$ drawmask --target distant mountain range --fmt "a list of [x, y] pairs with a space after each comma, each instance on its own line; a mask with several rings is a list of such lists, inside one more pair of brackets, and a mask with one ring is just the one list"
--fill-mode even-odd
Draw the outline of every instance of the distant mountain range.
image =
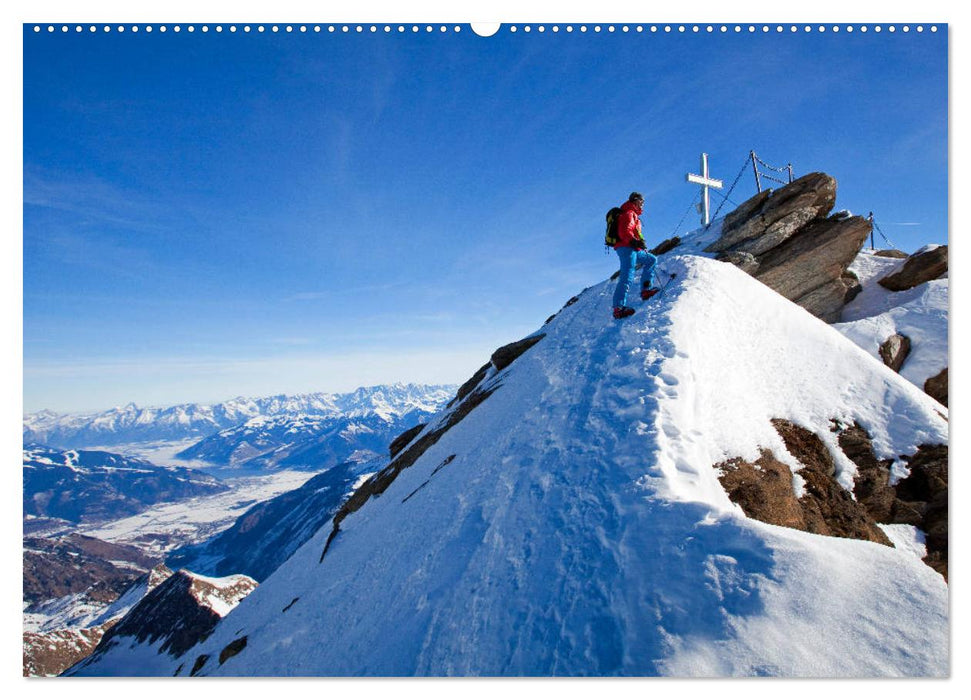
[[202, 438], [260, 417], [307, 416], [332, 419], [377, 416], [389, 422], [412, 412], [433, 413], [454, 395], [455, 386], [436, 385], [392, 384], [362, 388], [343, 394], [314, 393], [291, 396], [281, 395], [259, 398], [238, 398], [215, 404], [190, 403], [161, 408], [140, 408], [133, 403], [101, 412], [82, 414], [60, 414], [47, 410], [25, 415], [23, 422], [23, 441], [68, 448], [118, 445], [127, 443], [160, 440], [182, 440], [196, 437]]

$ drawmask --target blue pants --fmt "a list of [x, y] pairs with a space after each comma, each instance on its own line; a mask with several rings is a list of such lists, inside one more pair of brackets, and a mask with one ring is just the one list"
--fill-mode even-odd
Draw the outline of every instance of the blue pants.
[[635, 276], [635, 264], [643, 263], [641, 280], [643, 286], [649, 286], [653, 278], [657, 259], [654, 255], [644, 250], [638, 250], [628, 247], [620, 247], [615, 249], [620, 259], [620, 272], [616, 289], [613, 298], [613, 307], [619, 307], [626, 306], [628, 293]]

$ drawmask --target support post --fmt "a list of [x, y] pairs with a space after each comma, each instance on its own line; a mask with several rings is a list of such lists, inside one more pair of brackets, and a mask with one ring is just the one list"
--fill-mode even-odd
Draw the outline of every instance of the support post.
[[750, 157], [752, 161], [753, 169], [758, 193], [761, 193], [762, 191], [760, 176], [757, 166], [757, 161], [755, 153], [753, 149], [750, 153]]

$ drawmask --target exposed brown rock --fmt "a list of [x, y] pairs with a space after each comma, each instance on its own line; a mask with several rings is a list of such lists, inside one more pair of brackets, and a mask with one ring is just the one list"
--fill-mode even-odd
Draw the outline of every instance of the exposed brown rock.
[[748, 200], [726, 217], [723, 223], [720, 238], [706, 249], [709, 253], [730, 249], [759, 255], [782, 243], [809, 222], [826, 216], [833, 208], [836, 198], [836, 180], [823, 173], [810, 173], [777, 190], [768, 190]]
[[501, 347], [494, 352], [491, 357], [491, 362], [498, 372], [507, 367], [527, 350], [532, 347], [545, 337], [545, 333], [528, 337]]
[[407, 430], [393, 440], [389, 447], [390, 458], [393, 458], [409, 443], [419, 434], [426, 424], [420, 423]]
[[759, 267], [759, 263], [755, 256], [750, 253], [729, 251], [722, 251], [716, 257], [717, 260], [730, 263], [734, 265], [750, 275], [755, 275]]
[[861, 426], [855, 424], [840, 432], [838, 438], [841, 449], [857, 466], [857, 473], [854, 484], [854, 494], [857, 499], [867, 510], [875, 521], [885, 523], [892, 522], [892, 515], [896, 496], [894, 488], [889, 485], [892, 459], [878, 460], [874, 455], [870, 436]]
[[802, 508], [793, 491], [792, 474], [788, 466], [777, 460], [769, 450], [762, 450], [761, 455], [754, 464], [738, 458], [731, 459], [716, 466], [720, 473], [719, 479], [732, 501], [740, 505], [747, 516], [771, 524], [807, 530]]
[[822, 441], [815, 433], [785, 420], [775, 419], [771, 422], [784, 441], [787, 449], [803, 466], [799, 473], [805, 481], [805, 493], [800, 500], [806, 519], [807, 531], [821, 534], [867, 540], [891, 546], [891, 542], [860, 503], [834, 479], [835, 467], [832, 456]]
[[911, 474], [896, 485], [897, 502], [895, 503], [894, 522], [901, 522], [906, 517], [911, 517], [914, 512], [919, 513], [919, 520], [915, 523], [926, 535], [927, 556], [923, 560], [947, 579], [948, 565], [948, 445], [922, 445], [914, 456], [906, 457]]
[[880, 250], [874, 253], [875, 256], [892, 258], [903, 259], [909, 257], [907, 253], [903, 251], [895, 249], [886, 249]]
[[104, 624], [84, 629], [63, 629], [40, 633], [24, 632], [23, 637], [23, 677], [56, 676], [88, 656], [95, 648], [107, 630], [118, 621], [112, 620]]
[[841, 277], [845, 291], [843, 301], [843, 305], [847, 304], [859, 295], [864, 290], [857, 275], [849, 270], [845, 270]]
[[806, 226], [786, 241], [759, 258], [760, 266], [754, 277], [776, 291], [828, 322], [838, 321], [848, 291], [852, 285], [843, 279], [844, 272], [858, 253], [870, 232], [871, 224], [864, 218], [856, 216], [851, 218], [817, 220]]
[[775, 419], [772, 423], [783, 439], [789, 452], [802, 466], [798, 473], [804, 483], [804, 494], [797, 499], [793, 486], [793, 476], [788, 467], [767, 450], [763, 450], [759, 459], [753, 464], [737, 458], [715, 465], [720, 472], [719, 479], [732, 501], [739, 504], [748, 517], [817, 534], [867, 540], [890, 546], [891, 542], [879, 528], [862, 505], [855, 500], [834, 478], [835, 467], [832, 457], [821, 439], [812, 432], [785, 420]]
[[649, 251], [652, 254], [658, 256], [669, 252], [681, 244], [681, 238], [676, 236], [665, 240]]
[[911, 340], [906, 336], [896, 332], [880, 345], [879, 350], [879, 354], [885, 365], [886, 365], [898, 373], [911, 350]]
[[919, 251], [908, 257], [900, 269], [877, 281], [883, 287], [892, 291], [901, 291], [909, 289], [928, 281], [939, 278], [948, 271], [948, 246], [944, 245]]
[[924, 388], [925, 393], [926, 393], [942, 404], [948, 406], [948, 369], [946, 366], [941, 372], [925, 381]]
[[842, 308], [862, 290], [859, 279], [847, 269], [860, 250], [871, 230], [871, 222], [842, 210], [826, 218], [836, 201], [836, 180], [823, 173], [811, 173], [775, 191], [765, 191], [751, 198], [725, 217], [719, 239], [705, 249], [718, 254], [717, 258], [734, 264], [781, 294], [827, 322], [838, 321]]

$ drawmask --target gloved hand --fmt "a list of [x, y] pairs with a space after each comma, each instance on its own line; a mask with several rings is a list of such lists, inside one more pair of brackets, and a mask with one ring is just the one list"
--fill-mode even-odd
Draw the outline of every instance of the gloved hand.
[[637, 239], [633, 242], [632, 247], [636, 250], [640, 251], [642, 250], [646, 250], [646, 242], [642, 239]]

